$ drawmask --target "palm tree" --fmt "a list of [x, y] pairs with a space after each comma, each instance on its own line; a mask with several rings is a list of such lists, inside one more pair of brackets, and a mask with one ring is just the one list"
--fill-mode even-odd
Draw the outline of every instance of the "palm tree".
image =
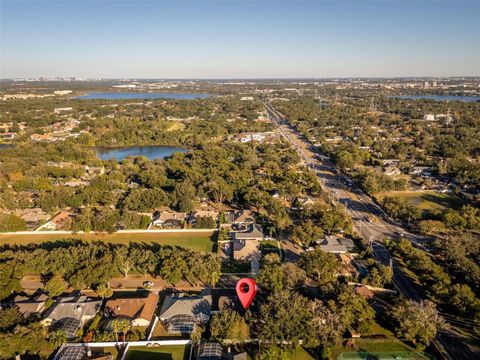
[[56, 347], [58, 347], [67, 342], [67, 334], [62, 330], [57, 330], [59, 331], [51, 332], [49, 335], [48, 339], [50, 343]]
[[116, 341], [118, 344], [118, 333], [121, 332], [124, 334], [123, 338], [123, 342], [125, 342], [125, 338], [126, 334], [130, 329], [131, 328], [131, 324], [129, 320], [125, 319], [113, 319], [112, 322], [112, 329], [114, 330], [116, 337]]

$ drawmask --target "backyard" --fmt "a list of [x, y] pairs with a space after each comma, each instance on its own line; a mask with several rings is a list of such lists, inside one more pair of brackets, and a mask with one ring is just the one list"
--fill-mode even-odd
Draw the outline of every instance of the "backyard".
[[188, 360], [190, 351], [189, 346], [179, 345], [174, 346], [169, 346], [147, 347], [130, 347], [126, 355], [126, 360]]
[[158, 232], [146, 233], [114, 233], [110, 234], [106, 233], [72, 234], [45, 234], [41, 232], [33, 234], [0, 234], [0, 245], [8, 244], [23, 245], [27, 245], [33, 243], [38, 243], [55, 241], [69, 239], [76, 239], [88, 241], [98, 240], [106, 242], [127, 244], [131, 242], [157, 243], [167, 246], [178, 246], [197, 251], [211, 252], [214, 242], [212, 241], [213, 231], [212, 233], [206, 232], [190, 232], [186, 233], [180, 232], [170, 232], [162, 233]]

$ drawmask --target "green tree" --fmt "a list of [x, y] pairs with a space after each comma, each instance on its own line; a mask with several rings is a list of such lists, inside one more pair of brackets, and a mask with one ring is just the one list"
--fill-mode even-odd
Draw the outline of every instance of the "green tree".
[[54, 275], [49, 279], [45, 285], [44, 290], [48, 293], [50, 297], [56, 297], [60, 295], [64, 292], [65, 288], [65, 286], [64, 281], [62, 277], [58, 275]]
[[25, 326], [18, 326], [11, 332], [2, 334], [0, 337], [0, 359], [9, 359], [13, 358], [18, 354], [24, 354], [28, 352], [30, 354], [37, 354], [48, 345], [46, 338], [46, 331], [44, 326], [37, 322], [36, 323], [32, 323]]
[[305, 298], [297, 293], [286, 291], [280, 291], [269, 296], [266, 302], [261, 304], [259, 312], [255, 322], [256, 326], [256, 332], [261, 346], [271, 347], [278, 344], [281, 347], [294, 347], [298, 345], [300, 341], [304, 341], [309, 342], [314, 335], [312, 331], [312, 313], [309, 306], [309, 301]]
[[27, 228], [25, 220], [13, 214], [0, 214], [0, 232], [12, 232], [26, 230]]
[[435, 304], [429, 301], [425, 301], [417, 302], [409, 300], [407, 301], [402, 301], [397, 304], [391, 309], [390, 313], [396, 324], [396, 332], [397, 336], [417, 344], [428, 346], [436, 335], [438, 330], [444, 327], [445, 323], [438, 313]]
[[303, 253], [300, 260], [299, 264], [301, 268], [305, 270], [307, 275], [317, 281], [321, 286], [326, 285], [332, 283], [336, 280], [336, 273], [338, 269], [339, 264], [334, 254], [324, 252], [320, 248], [315, 249], [315, 250]]
[[283, 290], [284, 284], [284, 274], [282, 266], [278, 254], [270, 253], [272, 254], [268, 254], [263, 258], [261, 268], [257, 280], [261, 287], [266, 290], [270, 292], [277, 292]]
[[12, 329], [17, 325], [23, 322], [24, 319], [22, 313], [15, 307], [10, 307], [12, 308], [8, 308], [2, 309], [0, 311], [0, 331], [3, 332], [8, 331]]
[[0, 299], [3, 299], [9, 296], [14, 292], [21, 292], [22, 288], [20, 284], [20, 281], [23, 276], [23, 272], [20, 266], [16, 266], [15, 262], [10, 262], [0, 263]]
[[347, 330], [358, 330], [359, 327], [369, 325], [373, 319], [375, 314], [373, 308], [369, 305], [364, 297], [354, 293], [352, 289], [348, 287], [345, 287], [340, 290], [340, 294], [336, 296], [336, 299], [328, 302], [329, 307], [336, 313], [343, 327]]
[[131, 322], [127, 319], [122, 319], [116, 318], [112, 320], [111, 325], [114, 332], [116, 336], [116, 341], [118, 344], [118, 334], [122, 332], [124, 341], [127, 333], [131, 328]]
[[113, 290], [107, 285], [109, 284], [101, 284], [97, 286], [96, 291], [96, 292], [100, 297], [105, 298], [110, 298], [113, 294]]
[[48, 336], [48, 341], [53, 345], [56, 347], [60, 347], [63, 344], [67, 342], [67, 335], [64, 331], [60, 330], [59, 331], [51, 332]]
[[236, 312], [232, 310], [226, 310], [214, 315], [211, 324], [211, 334], [214, 339], [223, 340], [228, 340], [234, 343], [242, 343], [250, 338], [250, 331], [249, 327], [242, 316], [241, 316]]

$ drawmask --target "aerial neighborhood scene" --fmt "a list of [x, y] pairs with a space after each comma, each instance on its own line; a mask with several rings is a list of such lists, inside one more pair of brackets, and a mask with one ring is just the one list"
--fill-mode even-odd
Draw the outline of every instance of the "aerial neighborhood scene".
[[471, 1], [128, 1], [0, 1], [0, 359], [101, 360], [314, 360], [480, 360], [480, 41], [480, 2]]

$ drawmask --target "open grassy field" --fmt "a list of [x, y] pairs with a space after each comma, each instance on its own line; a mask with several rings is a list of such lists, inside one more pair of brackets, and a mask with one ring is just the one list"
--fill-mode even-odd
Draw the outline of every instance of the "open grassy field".
[[160, 346], [158, 347], [131, 347], [127, 353], [126, 360], [185, 360], [189, 358], [189, 346]]
[[[369, 353], [372, 359], [380, 358], [381, 359], [395, 359], [397, 354], [402, 354], [404, 359], [429, 359], [425, 354], [415, 352], [413, 348], [412, 348], [395, 337], [391, 331], [383, 327], [379, 323], [374, 323], [369, 328], [362, 332], [362, 338], [356, 339], [354, 340], [355, 346], [354, 348], [350, 348], [342, 346], [336, 346], [332, 348], [330, 359], [333, 360], [361, 360], [366, 358], [364, 353]], [[374, 353], [384, 353], [382, 355]]]
[[63, 240], [68, 239], [76, 239], [88, 241], [100, 241], [125, 244], [132, 242], [157, 243], [163, 245], [174, 246], [178, 246], [197, 251], [211, 252], [214, 244], [212, 240], [213, 230], [212, 233], [205, 232], [171, 233], [136, 233], [88, 234], [42, 234], [42, 231], [37, 234], [0, 234], [0, 245], [6, 244], [27, 245], [33, 243], [39, 243]]
[[427, 211], [442, 210], [449, 208], [457, 209], [466, 204], [465, 200], [454, 195], [450, 194], [439, 193], [432, 191], [394, 191], [390, 192], [386, 192], [377, 194], [376, 197], [380, 202], [386, 196], [405, 199], [410, 204], [416, 207], [420, 210]]

